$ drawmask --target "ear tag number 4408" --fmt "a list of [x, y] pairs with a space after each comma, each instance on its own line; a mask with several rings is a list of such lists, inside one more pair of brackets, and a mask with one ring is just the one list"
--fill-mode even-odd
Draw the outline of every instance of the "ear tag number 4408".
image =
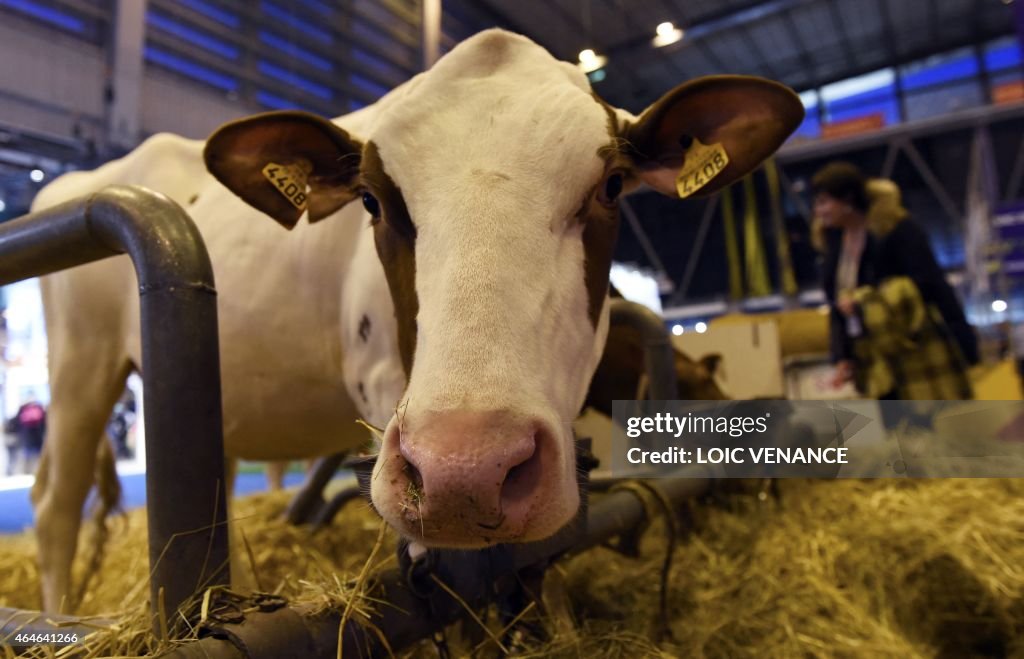
[[307, 173], [305, 169], [297, 164], [286, 165], [270, 162], [262, 170], [264, 177], [271, 182], [286, 199], [299, 210], [305, 210], [307, 199]]
[[680, 198], [685, 198], [691, 196], [705, 186], [719, 174], [729, 163], [729, 157], [721, 143], [717, 143], [706, 145], [694, 138], [690, 147], [686, 150], [684, 163], [676, 179], [677, 192]]

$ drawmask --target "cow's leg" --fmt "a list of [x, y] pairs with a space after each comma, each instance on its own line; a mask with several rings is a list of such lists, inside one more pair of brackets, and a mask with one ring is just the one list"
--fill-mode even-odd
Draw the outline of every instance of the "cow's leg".
[[253, 575], [256, 567], [251, 564], [250, 558], [242, 538], [245, 519], [233, 519], [234, 502], [233, 492], [238, 470], [238, 460], [226, 456], [225, 463], [225, 471], [228, 530], [229, 554], [229, 559], [231, 574], [231, 584], [235, 589], [244, 590], [253, 590], [256, 585], [256, 580]]
[[83, 506], [94, 479], [98, 443], [104, 440], [104, 426], [132, 368], [128, 361], [91, 359], [76, 364], [74, 369], [63, 368], [51, 381], [51, 398], [44, 458], [41, 462], [33, 497], [36, 509], [36, 530], [43, 597], [43, 610], [69, 612], [74, 604], [66, 600], [70, 593], [71, 567], [77, 548]]
[[30, 496], [33, 506], [37, 507], [42, 499], [47, 489], [49, 473], [48, 464], [48, 449], [49, 443], [44, 442], [43, 448], [33, 484], [30, 492]]
[[291, 463], [287, 461], [271, 461], [266, 464], [266, 473], [269, 491], [279, 491], [283, 489], [284, 477]]

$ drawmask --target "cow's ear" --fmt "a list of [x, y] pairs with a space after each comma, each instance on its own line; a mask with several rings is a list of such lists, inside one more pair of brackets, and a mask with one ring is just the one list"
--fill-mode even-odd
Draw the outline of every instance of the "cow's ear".
[[261, 114], [228, 123], [221, 127], [208, 139], [204, 152], [205, 167], [223, 184], [248, 203], [290, 229], [296, 225], [303, 212], [308, 210], [310, 223], [329, 215], [355, 197], [362, 145], [330, 121], [310, 113], [295, 111], [279, 111]]
[[703, 356], [699, 361], [700, 365], [704, 368], [709, 376], [714, 376], [716, 373], [722, 360], [722, 355], [718, 353], [712, 353]]
[[664, 194], [681, 197], [711, 194], [751, 171], [775, 151], [803, 120], [804, 110], [799, 97], [788, 87], [765, 79], [747, 76], [724, 75], [699, 78], [676, 87], [644, 111], [636, 124], [629, 126], [624, 136], [630, 144], [637, 175], [643, 182]]

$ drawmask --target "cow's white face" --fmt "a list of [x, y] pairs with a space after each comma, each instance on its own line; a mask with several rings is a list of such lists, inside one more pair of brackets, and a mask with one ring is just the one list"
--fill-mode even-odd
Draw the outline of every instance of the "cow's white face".
[[[410, 376], [403, 404], [387, 429], [371, 490], [377, 509], [397, 528], [435, 544], [469, 546], [550, 535], [578, 509], [571, 422], [578, 413], [603, 346], [607, 313], [603, 306], [617, 221], [614, 202], [605, 192], [621, 190], [626, 164], [615, 148], [609, 112], [591, 94], [582, 75], [554, 64], [548, 55], [530, 44], [498, 34], [480, 44], [473, 57], [443, 60], [382, 119], [364, 153], [362, 174], [371, 210], [377, 211], [375, 231], [378, 249], [398, 307], [400, 341]], [[604, 264], [587, 274], [587, 260]]]
[[615, 199], [626, 184], [642, 181], [670, 194], [692, 139], [725, 145], [731, 162], [704, 191], [716, 189], [757, 165], [798, 125], [803, 110], [793, 93], [767, 81], [734, 77], [697, 81], [673, 91], [638, 119], [607, 107], [591, 93], [583, 76], [524, 38], [491, 30], [464, 42], [437, 65], [384, 98], [369, 133], [356, 140], [328, 122], [297, 113], [272, 113], [226, 126], [209, 140], [207, 166], [232, 190], [285, 225], [294, 225], [302, 210], [259, 175], [268, 162], [287, 164], [307, 173], [309, 218], [319, 220], [356, 196], [364, 198], [396, 311], [399, 349], [409, 379], [405, 395], [387, 428], [371, 484], [375, 508], [401, 533], [431, 545], [467, 547], [546, 538], [567, 522], [579, 507], [571, 423], [580, 408], [606, 339], [608, 271], [618, 226]]

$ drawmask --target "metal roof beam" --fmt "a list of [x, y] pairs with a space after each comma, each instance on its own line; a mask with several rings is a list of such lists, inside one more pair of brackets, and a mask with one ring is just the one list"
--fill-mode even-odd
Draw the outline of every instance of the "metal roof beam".
[[896, 141], [940, 134], [1003, 121], [1024, 119], [1024, 109], [1015, 103], [1003, 106], [983, 106], [960, 111], [955, 113], [889, 126], [876, 131], [847, 137], [786, 144], [777, 153], [777, 163], [788, 165], [799, 162], [826, 158], [861, 150], [886, 146]]
[[843, 20], [835, 0], [827, 0], [825, 2], [834, 30], [839, 37], [837, 41], [845, 56], [851, 66], [858, 66], [859, 60], [850, 45], [851, 41]]
[[[687, 72], [683, 69], [671, 58], [666, 56], [662, 53], [661, 61], [669, 70], [677, 76], [684, 79], [689, 77]], [[621, 0], [612, 0], [615, 7], [623, 16], [628, 28], [629, 27], [635, 28], [639, 31], [641, 27], [632, 17], [627, 8], [622, 5]], [[653, 39], [653, 35], [650, 37]]]
[[900, 56], [898, 45], [898, 41], [895, 34], [889, 0], [876, 0], [877, 10], [881, 19], [883, 37], [887, 54], [887, 59], [890, 61], [898, 60]]
[[[970, 35], [966, 37], [939, 44], [930, 43], [923, 47], [917, 48], [911, 51], [906, 51], [901, 55], [887, 62], [885, 66], [894, 68], [940, 53], [954, 50], [975, 44], [975, 35]], [[842, 71], [841, 76], [817, 79], [810, 86], [798, 89], [799, 92], [807, 89], [820, 87], [831, 83], [869, 73], [885, 67], [881, 67], [874, 63]], [[977, 38], [983, 41], [1012, 33], [1014, 27], [1007, 25], [1001, 30], [995, 30], [988, 34], [979, 35]]]
[[[629, 96], [635, 100], [640, 95], [636, 84], [634, 84], [635, 78], [632, 74], [632, 67], [627, 68], [619, 61], [612, 57], [610, 52], [607, 52], [608, 62], [604, 68], [607, 72], [609, 77], [614, 77], [616, 81], [621, 81]], [[571, 15], [557, 2], [551, 2], [546, 6], [572, 30], [586, 39], [592, 39], [582, 21]], [[620, 6], [620, 11], [626, 12]]]
[[[817, 0], [760, 0], [702, 16], [698, 21], [691, 25], [685, 26], [684, 45], [693, 44], [722, 72], [735, 71], [735, 66], [728, 65], [715, 54], [705, 39], [721, 33], [738, 29], [748, 30], [754, 25], [782, 12], [812, 3]], [[655, 56], [648, 37], [630, 39], [608, 47], [606, 53], [611, 61], [616, 58], [635, 57], [637, 62], [642, 63]], [[764, 66], [767, 75], [777, 78], [778, 74], [772, 63], [776, 58], [766, 58], [755, 42], [755, 55]]]
[[767, 77], [775, 79], [779, 77], [777, 71], [772, 63], [774, 60], [765, 53], [758, 43], [749, 26], [742, 26], [744, 40], [749, 43], [756, 59], [767, 75]]
[[928, 5], [928, 23], [929, 41], [935, 44], [938, 40], [939, 23], [938, 8], [938, 2], [928, 2], [924, 4]]
[[[684, 40], [694, 41], [738, 27], [745, 27], [761, 21], [786, 10], [815, 2], [816, 0], [763, 0], [740, 7], [704, 16], [700, 20], [685, 28]], [[619, 54], [649, 46], [650, 40], [645, 37], [631, 39], [607, 47], [609, 56]]]
[[[703, 57], [708, 60], [717, 71], [722, 72], [727, 72], [730, 68], [724, 62], [710, 47], [707, 43], [702, 41], [690, 42], [697, 47]], [[678, 13], [681, 19], [680, 24], [676, 26], [685, 30], [688, 29], [689, 19], [686, 15], [686, 10], [671, 0], [662, 0], [663, 4], [669, 9], [670, 13]], [[680, 49], [676, 48], [673, 53], [679, 52]], [[685, 35], [683, 41], [685, 46], [686, 41]]]
[[808, 76], [812, 79], [817, 78], [817, 65], [814, 59], [809, 55], [808, 50], [797, 25], [793, 17], [791, 8], [781, 13], [782, 22], [790, 37], [797, 47], [799, 56], [799, 62], [802, 69], [806, 71]]

